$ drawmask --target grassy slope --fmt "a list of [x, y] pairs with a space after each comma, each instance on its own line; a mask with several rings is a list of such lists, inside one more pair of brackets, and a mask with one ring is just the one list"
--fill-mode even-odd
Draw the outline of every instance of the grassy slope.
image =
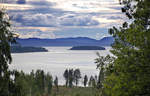
[[97, 96], [95, 94], [97, 93], [95, 88], [85, 87], [87, 88], [83, 87], [80, 87], [68, 88], [61, 86], [59, 86], [59, 91], [56, 91], [58, 90], [54, 87], [52, 90], [52, 92], [51, 96]]

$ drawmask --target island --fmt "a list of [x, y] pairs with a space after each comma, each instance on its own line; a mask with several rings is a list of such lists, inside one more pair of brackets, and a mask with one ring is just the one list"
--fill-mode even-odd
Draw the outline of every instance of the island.
[[29, 47], [15, 46], [11, 46], [11, 53], [20, 53], [33, 52], [48, 52], [48, 50], [44, 48], [40, 47]]
[[75, 46], [70, 49], [71, 50], [105, 50], [105, 48], [100, 46]]

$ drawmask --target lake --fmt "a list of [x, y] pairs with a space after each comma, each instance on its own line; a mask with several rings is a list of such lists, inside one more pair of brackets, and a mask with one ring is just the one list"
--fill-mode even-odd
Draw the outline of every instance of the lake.
[[45, 48], [49, 50], [49, 52], [43, 52], [25, 53], [16, 53], [12, 54], [13, 60], [13, 61], [9, 68], [12, 70], [13, 69], [22, 70], [27, 73], [31, 72], [33, 70], [41, 69], [45, 71], [45, 72], [49, 72], [55, 79], [55, 76], [58, 76], [59, 82], [60, 85], [64, 85], [65, 83], [63, 76], [65, 69], [73, 68], [74, 69], [79, 68], [82, 74], [82, 78], [81, 81], [83, 81], [83, 78], [85, 74], [87, 74], [89, 78], [92, 74], [93, 76], [98, 75], [99, 71], [96, 68], [95, 60], [93, 59], [97, 58], [96, 52], [99, 52], [100, 54], [100, 55], [104, 56], [111, 53], [108, 51], [112, 48], [110, 47], [106, 47], [106, 50], [99, 50], [101, 51], [93, 50], [81, 50], [83, 51], [68, 50], [72, 47], [47, 47]]

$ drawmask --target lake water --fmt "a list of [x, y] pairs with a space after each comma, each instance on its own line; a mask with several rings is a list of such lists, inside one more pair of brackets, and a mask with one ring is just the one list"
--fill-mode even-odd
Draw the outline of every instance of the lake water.
[[[100, 55], [104, 56], [111, 53], [108, 51], [112, 48], [108, 47], [106, 47], [106, 50], [96, 51], [98, 50], [93, 51], [85, 50], [83, 51], [68, 50], [72, 47], [47, 47], [45, 48], [49, 50], [49, 52], [43, 52], [25, 53], [18, 53], [12, 54], [13, 60], [12, 64], [10, 65], [10, 69], [16, 69], [20, 71], [21, 70], [22, 70], [27, 73], [31, 72], [33, 70], [41, 69], [52, 74], [53, 77], [58, 76], [59, 80], [59, 84], [61, 85], [65, 84], [63, 76], [65, 69], [73, 68], [74, 69], [79, 68], [82, 74], [82, 78], [83, 78], [85, 74], [89, 76], [89, 78], [92, 74], [93, 76], [98, 75], [98, 71], [99, 72], [96, 68], [95, 60], [93, 59], [97, 58], [96, 52], [99, 52], [100, 54]], [[83, 81], [83, 79], [80, 80]]]

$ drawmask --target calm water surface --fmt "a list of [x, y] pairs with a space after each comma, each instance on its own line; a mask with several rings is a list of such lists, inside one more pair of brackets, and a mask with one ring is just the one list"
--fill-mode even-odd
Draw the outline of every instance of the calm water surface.
[[[86, 73], [89, 77], [92, 75], [96, 75], [98, 74], [98, 70], [96, 69], [96, 65], [94, 59], [97, 58], [96, 52], [98, 52], [103, 56], [104, 56], [111, 53], [108, 51], [112, 48], [108, 47], [107, 46], [106, 50], [96, 51], [98, 50], [92, 51], [87, 50], [81, 51], [68, 50], [72, 47], [47, 47], [45, 48], [49, 50], [49, 52], [44, 52], [26, 53], [18, 53], [12, 54], [13, 60], [12, 64], [10, 65], [10, 69], [13, 69], [22, 70], [27, 73], [31, 72], [33, 70], [41, 69], [45, 71], [45, 72], [49, 72], [53, 77], [58, 76], [59, 80], [59, 84], [63, 85], [64, 83], [63, 73], [65, 70], [66, 69], [72, 68], [77, 69], [75, 68], [80, 68], [80, 70], [82, 74], [82, 78]], [[82, 81], [82, 79], [80, 80]]]

